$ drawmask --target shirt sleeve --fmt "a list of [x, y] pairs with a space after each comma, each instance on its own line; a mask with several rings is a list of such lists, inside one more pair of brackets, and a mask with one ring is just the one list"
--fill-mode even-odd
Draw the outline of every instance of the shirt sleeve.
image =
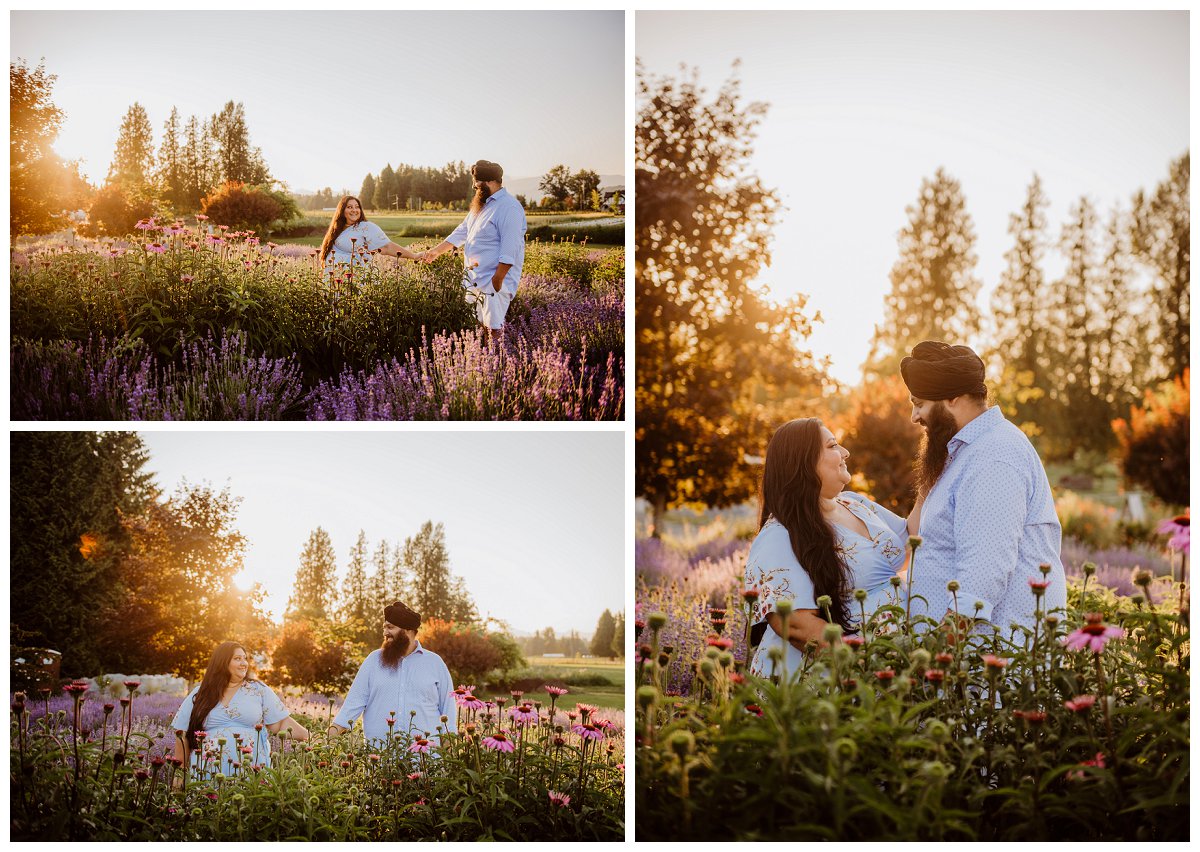
[[177, 711], [171, 723], [171, 729], [177, 731], [183, 731], [186, 733], [190, 718], [193, 709], [195, 696], [199, 687], [197, 686], [187, 695]]
[[466, 241], [468, 230], [468, 216], [458, 225], [450, 235], [445, 238], [445, 241], [457, 247], [461, 247]]
[[348, 692], [344, 703], [332, 723], [347, 729], [351, 728], [353, 724], [362, 714], [366, 706], [369, 695], [369, 683], [370, 679], [369, 670], [373, 664], [373, 658], [368, 656], [367, 660], [361, 665]]
[[521, 245], [523, 243], [525, 230], [522, 212], [516, 209], [511, 205], [506, 204], [496, 222], [500, 237], [500, 248], [498, 263], [505, 263], [511, 266], [516, 264]]
[[[1019, 470], [1004, 461], [981, 461], [961, 481], [957, 490], [954, 511], [955, 558], [959, 588], [957, 595], [959, 612], [989, 621], [992, 610], [1001, 599], [1018, 564], [1019, 546], [1026, 518], [1028, 499], [1025, 479]], [[915, 569], [920, 572], [920, 555], [918, 551]], [[977, 601], [984, 606], [976, 613], [973, 609]]]
[[760, 532], [762, 547], [748, 566], [746, 580], [748, 587], [758, 587], [759, 594], [752, 617], [752, 623], [763, 623], [775, 609], [777, 602], [790, 599], [794, 610], [816, 610], [814, 587], [810, 577], [800, 564], [792, 551], [788, 532], [780, 525], [775, 525]]
[[443, 676], [439, 681], [439, 692], [438, 699], [440, 715], [446, 716], [445, 730], [450, 733], [457, 733], [456, 719], [457, 715], [457, 706], [453, 698], [453, 687], [452, 677], [443, 660], [441, 664]]
[[263, 724], [270, 725], [288, 718], [290, 713], [276, 693], [264, 684], [261, 684], [261, 695], [263, 707]]

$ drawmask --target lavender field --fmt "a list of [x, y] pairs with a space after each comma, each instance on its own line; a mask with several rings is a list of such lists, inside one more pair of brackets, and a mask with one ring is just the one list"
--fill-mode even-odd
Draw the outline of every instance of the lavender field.
[[479, 330], [461, 285], [461, 260], [447, 256], [428, 266], [389, 259], [325, 281], [308, 247], [265, 244], [251, 233], [224, 230], [208, 235], [177, 223], [123, 241], [21, 242], [10, 258], [12, 418], [30, 420], [292, 420], [427, 419], [616, 420], [624, 417], [624, 255], [621, 249], [592, 249], [576, 243], [530, 243], [519, 293], [510, 307], [504, 338], [488, 341]]

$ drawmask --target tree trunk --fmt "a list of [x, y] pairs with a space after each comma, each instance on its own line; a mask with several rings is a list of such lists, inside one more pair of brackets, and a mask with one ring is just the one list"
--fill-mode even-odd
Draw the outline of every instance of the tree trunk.
[[666, 510], [666, 497], [662, 494], [656, 494], [651, 502], [650, 538], [661, 539], [661, 523]]

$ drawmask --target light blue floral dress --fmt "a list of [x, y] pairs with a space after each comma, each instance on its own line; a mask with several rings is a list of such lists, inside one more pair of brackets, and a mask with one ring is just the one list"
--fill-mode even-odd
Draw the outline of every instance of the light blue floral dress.
[[[254, 764], [270, 766], [270, 747], [267, 726], [286, 719], [290, 714], [276, 694], [264, 684], [258, 681], [246, 680], [226, 705], [219, 702], [207, 715], [203, 729], [207, 735], [205, 745], [214, 750], [218, 748], [218, 739], [225, 738], [219, 760], [214, 753], [206, 762], [198, 749], [191, 753], [192, 769], [201, 772], [205, 765], [210, 773], [214, 770], [226, 775], [238, 772], [233, 763], [241, 763], [246, 768]], [[186, 732], [199, 684], [185, 698], [171, 723], [172, 730]], [[239, 753], [235, 734], [240, 734], [242, 746], [252, 748], [249, 754]], [[264, 726], [261, 731], [254, 730], [257, 723]]]
[[[868, 596], [864, 605], [868, 618], [878, 607], [896, 601], [890, 581], [904, 563], [907, 521], [855, 492], [844, 492], [835, 499], [865, 524], [868, 535], [834, 523], [835, 546], [851, 574], [850, 588], [867, 590]], [[745, 588], [758, 588], [759, 594], [751, 619], [752, 624], [764, 623], [778, 601], [790, 599], [794, 610], [817, 609], [813, 582], [793, 553], [788, 531], [772, 517], [762, 528], [752, 544], [744, 574]], [[779, 675], [795, 672], [803, 665], [803, 654], [768, 627], [751, 660], [751, 672], [759, 676], [771, 676], [773, 665], [768, 655], [771, 648], [780, 647], [785, 651], [783, 662], [774, 671]], [[859, 606], [856, 601], [849, 601], [850, 615], [858, 622]]]

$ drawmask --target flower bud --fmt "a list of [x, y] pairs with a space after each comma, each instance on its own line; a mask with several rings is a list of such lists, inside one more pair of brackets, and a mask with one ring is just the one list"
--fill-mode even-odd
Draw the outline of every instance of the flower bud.
[[909, 547], [913, 549], [914, 551], [921, 546], [923, 542], [923, 538], [920, 536], [910, 536], [908, 540]]
[[866, 590], [862, 589], [854, 589], [854, 597], [857, 602], [862, 603], [866, 601], [868, 595]]
[[960, 585], [957, 580], [952, 580], [947, 583], [947, 591], [952, 593], [956, 593], [960, 589]]
[[828, 595], [821, 595], [816, 600], [817, 609], [829, 609], [832, 605], [832, 598]]
[[667, 624], [667, 617], [664, 613], [658, 612], [650, 614], [647, 619], [647, 622], [651, 629], [656, 632], [661, 630]]
[[899, 588], [902, 582], [900, 577], [894, 575], [889, 578], [890, 585], [894, 588]]
[[822, 636], [825, 642], [831, 644], [837, 642], [842, 635], [842, 629], [840, 625], [836, 624], [827, 624], [823, 630]]
[[669, 738], [668, 743], [671, 749], [681, 758], [693, 752], [695, 747], [695, 740], [694, 735], [689, 731], [681, 730], [673, 733]]
[[636, 700], [639, 707], [646, 709], [654, 705], [658, 701], [659, 695], [658, 689], [652, 685], [644, 685], [638, 688], [636, 695]]
[[793, 610], [793, 601], [784, 599], [777, 601], [775, 608], [776, 612], [782, 620], [786, 622]]
[[844, 737], [836, 740], [833, 745], [833, 752], [838, 759], [844, 761], [852, 761], [857, 757], [858, 749], [857, 745], [854, 740]]
[[1085, 576], [1089, 577], [1094, 575], [1097, 569], [1096, 563], [1088, 561], [1082, 564], [1082, 571]]

